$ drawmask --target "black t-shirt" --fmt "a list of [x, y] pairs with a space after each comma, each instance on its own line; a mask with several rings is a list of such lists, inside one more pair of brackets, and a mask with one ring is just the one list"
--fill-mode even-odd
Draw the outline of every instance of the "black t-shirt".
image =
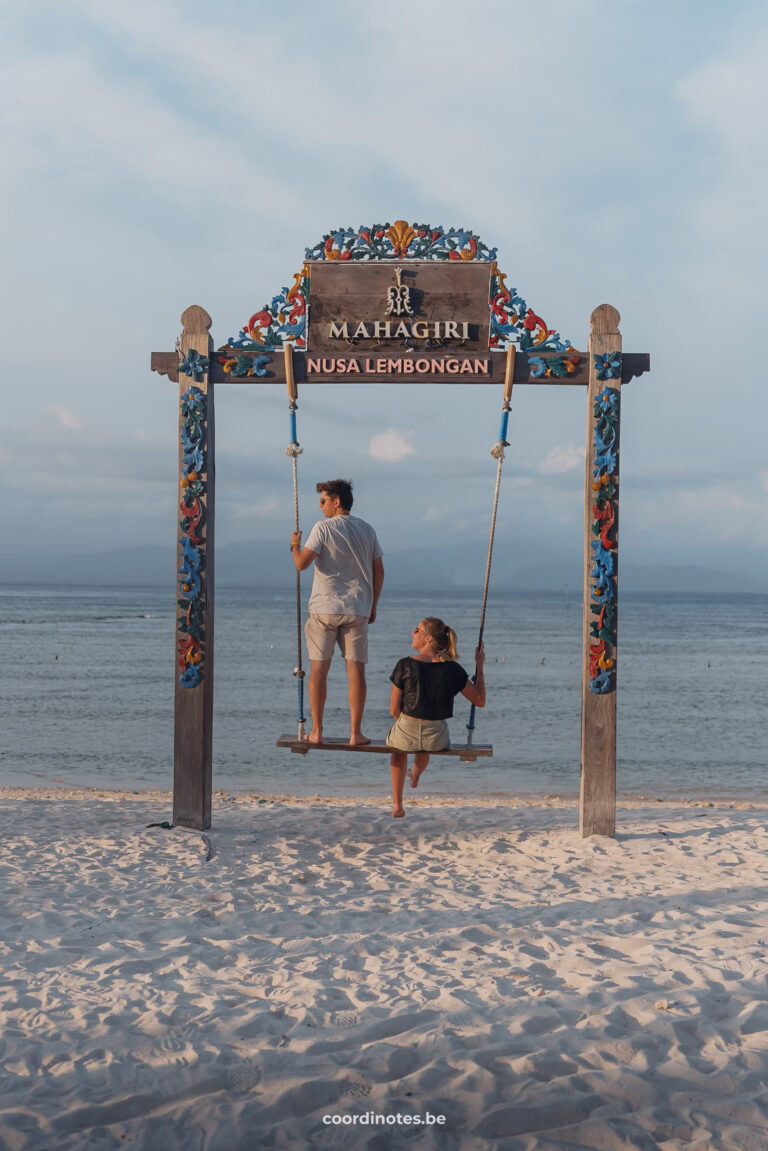
[[467, 672], [455, 661], [429, 662], [406, 656], [397, 663], [390, 677], [392, 683], [403, 691], [402, 713], [413, 718], [427, 720], [439, 720], [453, 717], [453, 697], [462, 691], [468, 681]]

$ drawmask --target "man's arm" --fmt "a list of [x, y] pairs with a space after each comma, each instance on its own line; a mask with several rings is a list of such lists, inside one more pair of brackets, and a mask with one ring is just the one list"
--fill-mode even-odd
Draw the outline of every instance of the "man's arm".
[[296, 567], [298, 571], [302, 571], [309, 567], [313, 561], [317, 558], [317, 554], [308, 548], [301, 548], [301, 543], [302, 531], [292, 532], [291, 549], [291, 553]]
[[381, 592], [384, 580], [384, 570], [382, 557], [378, 557], [373, 560], [372, 580], [373, 592], [372, 609], [369, 618], [369, 623], [375, 622], [377, 613], [377, 605]]

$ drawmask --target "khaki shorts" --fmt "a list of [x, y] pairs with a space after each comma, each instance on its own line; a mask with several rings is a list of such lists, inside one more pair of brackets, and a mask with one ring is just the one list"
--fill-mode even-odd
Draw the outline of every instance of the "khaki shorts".
[[324, 614], [310, 614], [305, 627], [305, 633], [309, 658], [313, 661], [323, 661], [332, 659], [335, 644], [337, 644], [345, 660], [356, 661], [366, 663], [368, 658], [368, 616], [363, 616]]
[[450, 745], [449, 732], [446, 720], [421, 720], [401, 714], [387, 735], [386, 745], [394, 749], [407, 752], [415, 752], [419, 751], [430, 752], [443, 750]]

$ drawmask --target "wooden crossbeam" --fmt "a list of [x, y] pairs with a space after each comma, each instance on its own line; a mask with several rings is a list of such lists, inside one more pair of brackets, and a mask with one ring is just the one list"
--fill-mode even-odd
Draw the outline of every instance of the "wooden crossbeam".
[[[339, 383], [372, 384], [498, 384], [504, 381], [506, 358], [503, 354], [487, 351], [480, 355], [489, 362], [489, 373], [478, 375], [443, 374], [405, 375], [327, 375], [317, 374], [307, 377], [307, 354], [294, 354], [293, 367], [296, 382], [303, 384]], [[226, 348], [210, 354], [209, 381], [216, 384], [264, 384], [285, 383], [285, 361], [281, 348], [258, 351], [241, 351]], [[529, 353], [518, 352], [515, 360], [514, 385], [587, 386], [589, 378], [588, 354], [584, 352], [564, 353], [538, 352], [534, 350]], [[649, 353], [624, 353], [622, 361], [622, 379], [623, 385], [649, 371]], [[179, 354], [174, 351], [151, 353], [151, 370], [174, 380], [178, 379]], [[581, 358], [575, 372], [565, 375], [535, 375], [541, 368], [541, 362], [557, 361], [575, 354]], [[238, 357], [245, 361], [259, 360], [259, 376], [248, 376], [225, 371], [221, 359], [234, 359]], [[429, 360], [451, 358], [441, 351], [434, 356], [429, 352]], [[409, 358], [420, 358], [414, 352]]]
[[[294, 735], [284, 734], [276, 742], [277, 747], [289, 748], [291, 752], [304, 755], [310, 750], [341, 751], [358, 752], [389, 755], [394, 750], [383, 742], [373, 742], [363, 745], [350, 745], [347, 741], [340, 739], [328, 738], [317, 744], [304, 740], [298, 740]], [[452, 744], [442, 751], [428, 753], [432, 755], [440, 755], [458, 757], [465, 761], [472, 761], [480, 757], [490, 757], [494, 754], [492, 744]]]

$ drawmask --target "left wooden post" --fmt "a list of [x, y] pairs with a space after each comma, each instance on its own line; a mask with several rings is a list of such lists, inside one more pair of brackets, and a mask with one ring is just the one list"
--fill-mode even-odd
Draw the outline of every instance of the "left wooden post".
[[210, 336], [211, 318], [200, 306], [191, 306], [181, 316], [183, 329], [179, 345], [179, 473], [175, 658], [174, 761], [173, 823], [202, 830], [210, 827], [212, 786], [212, 736], [214, 665], [214, 510], [215, 486], [214, 429], [214, 396], [209, 374], [212, 341]]

